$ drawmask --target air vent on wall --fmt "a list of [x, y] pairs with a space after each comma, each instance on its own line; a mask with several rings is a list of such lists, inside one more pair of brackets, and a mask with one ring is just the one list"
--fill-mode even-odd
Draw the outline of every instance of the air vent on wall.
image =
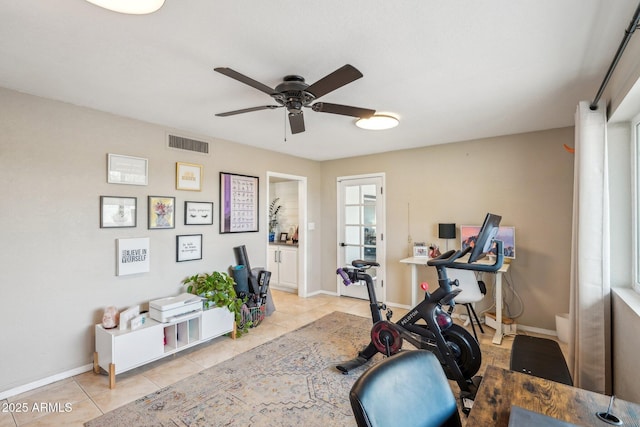
[[192, 139], [187, 138], [173, 135], [168, 135], [168, 144], [169, 148], [184, 150], [195, 152], [203, 154], [209, 154], [209, 143]]

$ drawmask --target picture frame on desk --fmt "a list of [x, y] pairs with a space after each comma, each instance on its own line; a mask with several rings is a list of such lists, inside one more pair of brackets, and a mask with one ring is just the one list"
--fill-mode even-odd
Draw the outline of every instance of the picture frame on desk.
[[416, 244], [413, 248], [413, 256], [419, 258], [427, 258], [428, 256], [429, 248], [425, 245], [420, 245]]

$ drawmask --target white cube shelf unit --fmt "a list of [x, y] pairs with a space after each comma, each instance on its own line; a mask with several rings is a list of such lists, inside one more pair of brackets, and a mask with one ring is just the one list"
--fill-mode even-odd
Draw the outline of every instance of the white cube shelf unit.
[[109, 388], [115, 388], [115, 376], [119, 374], [212, 339], [230, 332], [233, 339], [236, 337], [234, 315], [226, 308], [214, 308], [184, 317], [176, 321], [167, 323], [161, 323], [149, 318], [143, 326], [135, 330], [104, 329], [101, 324], [95, 325], [94, 373], [100, 373], [100, 367], [109, 373]]

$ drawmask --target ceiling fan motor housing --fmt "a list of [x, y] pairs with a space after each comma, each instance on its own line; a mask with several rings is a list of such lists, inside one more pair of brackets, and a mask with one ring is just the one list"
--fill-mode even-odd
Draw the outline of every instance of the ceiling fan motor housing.
[[290, 114], [299, 114], [302, 112], [302, 108], [308, 106], [315, 98], [315, 96], [306, 90], [309, 86], [303, 77], [298, 75], [287, 75], [284, 78], [282, 83], [275, 87], [276, 92], [272, 96], [278, 103], [286, 107]]

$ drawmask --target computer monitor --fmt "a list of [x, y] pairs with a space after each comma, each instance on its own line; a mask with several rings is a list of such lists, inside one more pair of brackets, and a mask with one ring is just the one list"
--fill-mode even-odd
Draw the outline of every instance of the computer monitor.
[[494, 243], [493, 240], [497, 237], [499, 226], [501, 220], [501, 216], [489, 213], [485, 217], [483, 224], [474, 239], [470, 239], [468, 245], [473, 247], [468, 263], [473, 263], [482, 257], [490, 251]]
[[[500, 226], [496, 235], [495, 240], [499, 240], [503, 242], [503, 254], [505, 258], [516, 259], [515, 231], [515, 227], [511, 226]], [[460, 229], [461, 249], [463, 250], [470, 246], [474, 245], [476, 239], [481, 227], [476, 225], [461, 225]], [[496, 255], [496, 246], [494, 244], [488, 254]]]

